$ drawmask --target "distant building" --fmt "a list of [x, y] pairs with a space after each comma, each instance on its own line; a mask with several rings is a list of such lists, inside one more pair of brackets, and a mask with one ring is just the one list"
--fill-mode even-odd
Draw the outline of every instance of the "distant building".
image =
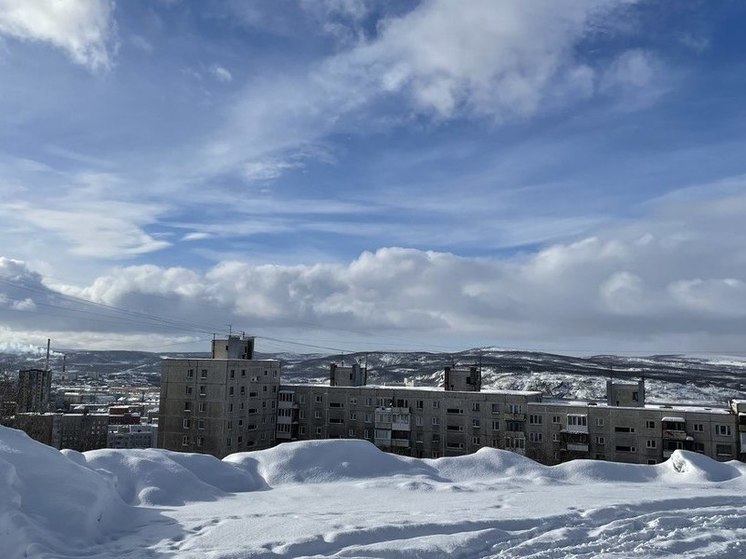
[[362, 386], [367, 384], [367, 368], [361, 367], [357, 362], [347, 366], [333, 363], [330, 366], [330, 386]]
[[23, 413], [34, 412], [41, 413], [49, 411], [50, 398], [51, 392], [51, 371], [42, 369], [27, 369], [19, 371], [18, 391], [16, 413]]
[[275, 427], [280, 377], [280, 362], [275, 360], [253, 360], [254, 338], [230, 336], [226, 339], [213, 339], [210, 359], [163, 359], [161, 373], [161, 392], [158, 425], [158, 446], [167, 449], [209, 453], [221, 458], [234, 452], [267, 448], [275, 444]]
[[149, 424], [136, 425], [130, 424], [123, 424], [121, 425], [109, 425], [107, 447], [119, 449], [146, 448], [155, 448], [157, 445], [157, 426]]
[[481, 370], [478, 366], [464, 367], [450, 367], [446, 366], [444, 369], [444, 387], [446, 391], [472, 391], [479, 392], [481, 389]]
[[70, 449], [82, 452], [107, 447], [108, 414], [84, 413], [20, 413], [6, 421], [6, 425], [22, 430], [32, 438], [38, 441], [58, 449]]

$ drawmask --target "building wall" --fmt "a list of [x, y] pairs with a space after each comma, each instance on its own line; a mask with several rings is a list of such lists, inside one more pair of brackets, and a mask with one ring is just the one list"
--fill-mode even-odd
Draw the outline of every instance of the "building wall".
[[219, 359], [166, 359], [162, 361], [158, 443], [158, 447], [174, 450], [209, 453], [221, 458], [234, 452], [267, 448], [275, 444], [275, 427], [280, 376], [280, 362], [272, 360]]
[[51, 391], [51, 371], [39, 369], [28, 369], [19, 371], [18, 392], [16, 411], [18, 413], [36, 412], [41, 413], [49, 411], [49, 407]]
[[[722, 461], [739, 458], [741, 432], [746, 434], [746, 425], [739, 427], [738, 417], [728, 409], [665, 406], [621, 407], [602, 405], [591, 402], [543, 401], [540, 392], [465, 392], [439, 391], [399, 387], [335, 387], [315, 385], [282, 385], [277, 441], [334, 438], [355, 438], [368, 440], [384, 450], [417, 457], [455, 456], [471, 453], [483, 447], [507, 449], [550, 465], [577, 458], [587, 458], [632, 463], [658, 463], [668, 458], [676, 448], [696, 451]], [[663, 420], [675, 416], [685, 421], [669, 430]]]

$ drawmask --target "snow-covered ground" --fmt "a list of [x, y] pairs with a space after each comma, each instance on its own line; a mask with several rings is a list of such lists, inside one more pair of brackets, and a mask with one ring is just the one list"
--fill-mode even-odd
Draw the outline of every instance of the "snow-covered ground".
[[738, 462], [717, 463], [701, 455], [677, 451], [668, 462], [654, 466], [625, 465], [581, 460], [547, 468], [507, 451], [485, 449], [467, 457], [421, 460], [385, 454], [363, 441], [345, 440], [290, 443], [265, 451], [235, 454], [222, 461], [208, 456], [153, 450], [101, 450], [84, 453], [60, 452], [30, 440], [24, 433], [0, 427], [0, 557], [180, 558], [317, 557], [589, 557], [746, 557], [746, 465]]

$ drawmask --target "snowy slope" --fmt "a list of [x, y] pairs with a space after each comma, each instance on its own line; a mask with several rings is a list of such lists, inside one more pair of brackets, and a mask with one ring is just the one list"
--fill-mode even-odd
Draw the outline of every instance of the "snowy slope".
[[365, 441], [344, 440], [291, 443], [263, 451], [232, 455], [221, 461], [208, 456], [153, 450], [101, 450], [82, 453], [52, 450], [11, 429], [0, 427], [0, 557], [11, 559], [23, 557], [155, 558], [344, 557], [727, 557], [746, 557], [746, 465], [736, 462], [718, 463], [700, 455], [678, 451], [667, 463], [651, 466], [578, 461], [549, 468], [507, 451], [484, 449], [467, 457], [421, 460], [384, 454]]

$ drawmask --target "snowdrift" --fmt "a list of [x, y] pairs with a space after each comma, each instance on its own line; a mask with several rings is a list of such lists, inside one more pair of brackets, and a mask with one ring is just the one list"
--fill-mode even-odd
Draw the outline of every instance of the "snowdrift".
[[[142, 514], [160, 507], [176, 507], [192, 502], [211, 502], [239, 493], [263, 491], [299, 484], [364, 483], [416, 490], [424, 485], [451, 488], [471, 484], [475, 491], [486, 485], [494, 488], [504, 484], [580, 486], [623, 483], [703, 486], [732, 484], [735, 492], [741, 494], [746, 490], [746, 465], [738, 462], [720, 463], [698, 454], [677, 450], [667, 462], [653, 467], [580, 460], [553, 467], [543, 466], [521, 455], [489, 448], [465, 457], [422, 460], [383, 453], [369, 442], [353, 440], [330, 440], [287, 443], [268, 450], [235, 454], [221, 460], [210, 456], [157, 450], [100, 450], [83, 453], [56, 450], [32, 440], [22, 432], [0, 426], [0, 549], [4, 558], [58, 556], [52, 550], [65, 549], [70, 556], [127, 530], [127, 526], [143, 526]], [[140, 514], [139, 524], [131, 523]]]

